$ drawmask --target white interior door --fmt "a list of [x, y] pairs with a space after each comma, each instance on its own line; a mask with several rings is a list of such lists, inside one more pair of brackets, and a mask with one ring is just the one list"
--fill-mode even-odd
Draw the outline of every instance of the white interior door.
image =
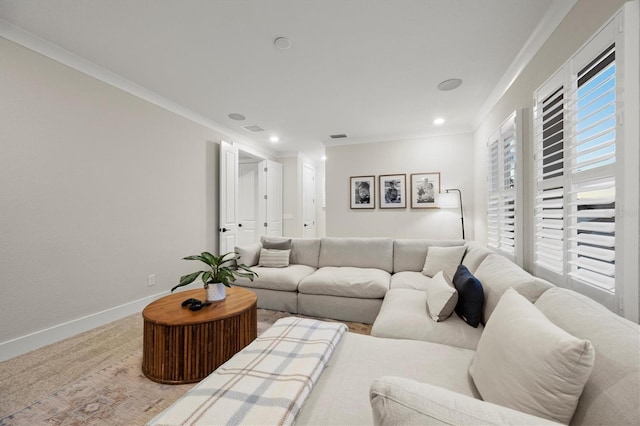
[[234, 250], [237, 244], [239, 216], [238, 215], [239, 207], [238, 194], [238, 148], [221, 140], [220, 147], [220, 167], [219, 210], [219, 254], [223, 254]]
[[307, 238], [314, 237], [316, 236], [316, 204], [315, 195], [316, 191], [315, 186], [315, 169], [309, 165], [305, 164], [303, 166], [303, 236]]
[[239, 189], [238, 193], [239, 205], [238, 216], [239, 214], [238, 231], [238, 246], [245, 246], [259, 241], [261, 223], [260, 222], [260, 208], [265, 202], [259, 199], [261, 195], [259, 174], [262, 169], [260, 163], [254, 162], [250, 163], [239, 163]]
[[265, 234], [271, 236], [282, 236], [283, 232], [282, 220], [283, 200], [282, 194], [283, 180], [283, 171], [282, 164], [270, 160], [266, 160], [262, 163], [265, 165], [265, 193], [266, 205], [264, 225], [265, 225]]

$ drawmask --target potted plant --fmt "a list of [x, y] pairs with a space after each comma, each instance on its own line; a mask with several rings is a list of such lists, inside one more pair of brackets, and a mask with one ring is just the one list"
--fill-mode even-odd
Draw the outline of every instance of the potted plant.
[[[235, 252], [230, 252], [223, 255], [217, 256], [207, 252], [203, 252], [199, 255], [194, 255], [183, 258], [185, 260], [197, 260], [206, 264], [211, 269], [206, 271], [201, 270], [181, 277], [178, 285], [171, 289], [171, 293], [177, 288], [187, 285], [193, 282], [202, 275], [202, 281], [207, 292], [207, 301], [216, 301], [223, 300], [226, 296], [226, 287], [230, 287], [230, 282], [235, 282], [237, 276], [248, 278], [252, 281], [258, 275], [245, 265], [237, 262], [239, 255]], [[234, 256], [227, 258], [230, 255]]]

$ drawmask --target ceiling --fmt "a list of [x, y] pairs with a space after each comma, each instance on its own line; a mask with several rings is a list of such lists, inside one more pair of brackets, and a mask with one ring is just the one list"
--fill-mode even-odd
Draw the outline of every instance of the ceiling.
[[[327, 146], [337, 143], [328, 136], [342, 133], [349, 136], [338, 143], [388, 141], [444, 133], [471, 131], [491, 100], [510, 77], [506, 74], [514, 65], [525, 45], [530, 49], [532, 39], [561, 3], [573, 4], [576, 0], [182, 0], [134, 1], [130, 0], [0, 0], [0, 20], [48, 41], [181, 107], [260, 149], [283, 155], [300, 152], [317, 160]], [[438, 91], [437, 83], [450, 78], [462, 78], [463, 84], [453, 91]], [[286, 37], [293, 43], [288, 50], [279, 50], [273, 42], [278, 37]], [[241, 128], [245, 125], [258, 125], [266, 131], [253, 133]], [[246, 116], [242, 122], [227, 117], [231, 112]], [[437, 116], [447, 120], [439, 127], [432, 123]], [[273, 134], [281, 138], [276, 144], [268, 140]]]

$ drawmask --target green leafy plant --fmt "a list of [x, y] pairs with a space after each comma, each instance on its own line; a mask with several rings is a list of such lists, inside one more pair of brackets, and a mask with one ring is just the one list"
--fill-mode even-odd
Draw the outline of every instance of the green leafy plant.
[[[227, 287], [230, 287], [230, 282], [235, 282], [237, 277], [245, 277], [252, 281], [258, 275], [244, 264], [238, 263], [239, 255], [235, 252], [231, 252], [218, 256], [212, 254], [208, 252], [203, 252], [199, 255], [186, 256], [183, 260], [197, 260], [206, 264], [211, 269], [206, 271], [201, 270], [181, 277], [178, 285], [171, 289], [172, 292], [177, 288], [190, 284], [202, 275], [202, 280], [205, 290], [210, 284], [217, 283], [221, 283]], [[227, 258], [230, 255], [234, 256]]]

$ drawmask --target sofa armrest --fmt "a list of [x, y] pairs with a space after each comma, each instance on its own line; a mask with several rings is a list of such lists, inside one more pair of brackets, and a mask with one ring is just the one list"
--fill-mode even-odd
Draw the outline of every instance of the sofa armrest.
[[437, 425], [441, 424], [472, 425], [482, 424], [503, 425], [507, 424], [520, 425], [558, 424], [544, 419], [498, 405], [490, 403], [436, 386], [398, 377], [385, 376], [373, 382], [370, 389], [370, 399], [375, 425], [397, 425], [401, 424], [412, 425]]

